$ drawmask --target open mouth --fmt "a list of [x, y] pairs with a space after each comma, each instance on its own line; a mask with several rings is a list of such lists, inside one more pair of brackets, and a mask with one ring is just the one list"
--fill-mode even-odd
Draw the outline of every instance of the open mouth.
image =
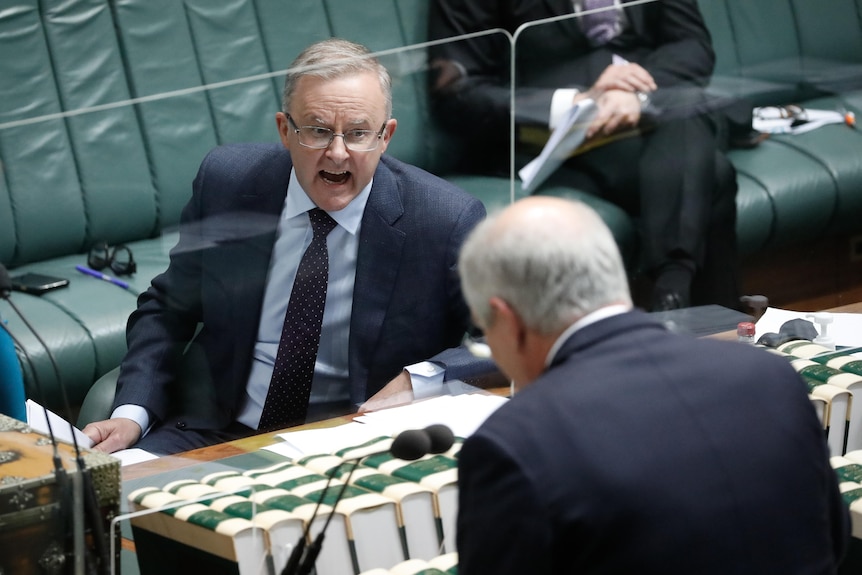
[[332, 172], [321, 170], [319, 173], [320, 177], [327, 183], [336, 185], [345, 183], [351, 176], [351, 174], [349, 171], [337, 172]]

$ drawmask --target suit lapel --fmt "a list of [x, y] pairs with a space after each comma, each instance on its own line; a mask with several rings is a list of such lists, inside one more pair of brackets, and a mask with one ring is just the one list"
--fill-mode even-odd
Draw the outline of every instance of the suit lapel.
[[364, 401], [369, 365], [374, 361], [382, 329], [401, 265], [401, 260], [406, 234], [394, 226], [404, 210], [397, 183], [392, 173], [381, 160], [375, 173], [372, 189], [363, 216], [360, 234], [349, 345], [349, 366], [352, 398], [355, 402]]
[[[226, 287], [230, 294], [228, 301], [237, 307], [231, 311], [236, 320], [234, 338], [239, 359], [237, 377], [241, 382], [247, 378], [260, 319], [268, 271], [276, 236], [278, 222], [284, 203], [292, 164], [288, 153], [282, 149], [274, 158], [261, 168], [253, 189], [244, 191], [237, 203], [236, 213], [251, 215], [251, 222], [272, 222], [257, 227], [258, 233], [251, 233], [245, 229], [245, 238], [238, 237], [236, 241], [228, 239], [221, 251], [225, 254], [224, 265], [231, 266], [230, 281]], [[244, 270], [241, 278], [236, 275], [237, 269]]]

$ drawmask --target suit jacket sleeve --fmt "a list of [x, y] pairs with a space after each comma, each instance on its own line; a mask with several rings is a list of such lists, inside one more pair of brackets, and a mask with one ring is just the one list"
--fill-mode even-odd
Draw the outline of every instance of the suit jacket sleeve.
[[[192, 197], [182, 212], [179, 241], [171, 252], [169, 266], [139, 298], [138, 307], [130, 317], [127, 329], [128, 351], [122, 364], [115, 405], [132, 404], [146, 407], [158, 420], [175, 410], [192, 408], [196, 415], [188, 424], [203, 427], [219, 427], [231, 419], [247, 379], [277, 221], [285, 196], [291, 165], [289, 155], [280, 144], [244, 144], [215, 148], [206, 156], [194, 181]], [[195, 354], [184, 354], [192, 338], [196, 343]], [[182, 385], [175, 384], [182, 377]]]
[[192, 246], [199, 234], [194, 231], [199, 228], [201, 205], [201, 174], [194, 182], [193, 196], [182, 212], [180, 241], [172, 251], [170, 264], [167, 271], [153, 279], [150, 287], [138, 297], [138, 308], [131, 314], [127, 327], [128, 351], [122, 363], [114, 405], [132, 404], [143, 406], [158, 418], [163, 418], [167, 412], [169, 391], [176, 374], [183, 349], [193, 336], [197, 324], [201, 319], [199, 251]]

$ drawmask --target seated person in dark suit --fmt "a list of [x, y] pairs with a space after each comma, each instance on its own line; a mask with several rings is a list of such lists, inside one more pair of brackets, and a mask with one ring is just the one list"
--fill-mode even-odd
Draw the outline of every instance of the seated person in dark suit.
[[[515, 119], [519, 139], [525, 128], [553, 128], [575, 102], [586, 97], [596, 100], [599, 112], [587, 136], [587, 144], [639, 130], [634, 137], [618, 138], [573, 157], [565, 164], [577, 173], [572, 184], [582, 190], [610, 200], [640, 218], [642, 263], [654, 285], [650, 304], [655, 311], [711, 303], [738, 308], [735, 220], [736, 174], [722, 151], [726, 134], [724, 114], [715, 112], [703, 89], [712, 74], [714, 59], [711, 41], [695, 0], [665, 0], [633, 6], [621, 6], [613, 0], [433, 0], [430, 16], [430, 38], [439, 39], [501, 27], [512, 34], [527, 22], [585, 11], [590, 14], [526, 28], [518, 34], [515, 50], [516, 84]], [[495, 34], [431, 47], [431, 63], [439, 72], [433, 91], [441, 122], [468, 140], [464, 165], [465, 170], [508, 170], [510, 103], [510, 42], [503, 34]]]
[[786, 359], [747, 344], [674, 334], [647, 314], [632, 309], [622, 261], [610, 231], [595, 212], [582, 203], [534, 195], [481, 222], [465, 242], [459, 261], [464, 295], [502, 371], [513, 379], [516, 393], [465, 440], [459, 455], [459, 509], [457, 540], [460, 575], [639, 573], [687, 575], [835, 573], [849, 542], [849, 513], [839, 492], [822, 427], [809, 398], [805, 383]]
[[[96, 441], [96, 448], [111, 452], [134, 445], [159, 454], [178, 452], [269, 430], [414, 397], [440, 385], [444, 377], [464, 379], [472, 375], [475, 361], [457, 362], [468, 353], [456, 349], [470, 323], [454, 265], [462, 239], [486, 213], [480, 201], [433, 175], [384, 155], [398, 123], [392, 118], [391, 83], [387, 71], [364, 47], [341, 40], [327, 40], [307, 48], [294, 62], [285, 82], [282, 111], [274, 115], [282, 144], [245, 144], [217, 147], [203, 160], [182, 218], [180, 237], [166, 272], [154, 279], [128, 322], [128, 352], [122, 363], [112, 419], [89, 424], [83, 431]], [[194, 387], [177, 374], [186, 363], [193, 363]], [[193, 350], [181, 358], [182, 349], [194, 338]]]

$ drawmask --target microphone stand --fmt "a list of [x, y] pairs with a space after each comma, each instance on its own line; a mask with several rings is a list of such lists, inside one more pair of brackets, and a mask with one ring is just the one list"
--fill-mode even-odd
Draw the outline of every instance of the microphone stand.
[[[431, 430], [440, 435], [436, 438], [432, 438], [432, 433], [427, 430], [406, 430], [396, 436], [387, 450], [360, 455], [342, 462], [331, 472], [324, 490], [318, 502], [318, 506], [324, 497], [332, 479], [338, 472], [341, 466], [352, 461], [353, 464], [337, 495], [330, 514], [320, 532], [304, 554], [295, 572], [296, 575], [308, 575], [311, 571], [321, 550], [326, 531], [339, 503], [351, 481], [353, 474], [362, 459], [384, 453], [390, 453], [396, 458], [406, 460], [416, 460], [429, 453], [434, 449], [439, 449], [446, 440], [445, 435], [438, 430]], [[444, 450], [448, 449], [451, 445], [451, 440]], [[284, 571], [292, 575], [294, 572]]]
[[[45, 397], [35, 365], [24, 347], [8, 328], [0, 322], [26, 358], [31, 367], [34, 383], [42, 404], [53, 452], [53, 460], [58, 490], [62, 495], [65, 505], [60, 505], [61, 521], [73, 535], [73, 548], [72, 555], [75, 559], [76, 573], [82, 573], [85, 567], [86, 559], [90, 554], [86, 553], [84, 532], [74, 527], [90, 525], [93, 530], [97, 554], [98, 571], [105, 575], [110, 574], [104, 531], [92, 476], [84, 463], [75, 433], [71, 433], [83, 499], [80, 506], [76, 504], [73, 486], [62, 463], [45, 402]], [[67, 417], [71, 414], [68, 398], [58, 365], [50, 349], [11, 298], [11, 281], [4, 265], [0, 264], [0, 299], [6, 300], [17, 315], [37, 340], [46, 352], [57, 380]], [[69, 516], [68, 511], [71, 506], [73, 513]], [[84, 509], [87, 513], [87, 517], [82, 517]], [[74, 426], [69, 420], [70, 429]]]

